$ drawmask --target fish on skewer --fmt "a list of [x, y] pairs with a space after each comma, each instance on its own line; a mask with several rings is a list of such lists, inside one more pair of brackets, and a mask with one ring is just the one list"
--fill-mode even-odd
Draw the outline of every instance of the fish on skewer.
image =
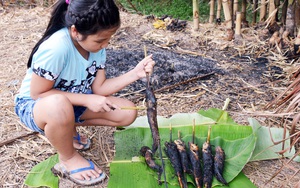
[[157, 164], [156, 163], [153, 158], [153, 155], [151, 149], [147, 146], [143, 146], [140, 150], [140, 154], [144, 157], [145, 157], [146, 164], [152, 169], [157, 172], [158, 176], [158, 184], [161, 185], [162, 183], [161, 181], [161, 177], [163, 170], [161, 166]]
[[202, 151], [203, 161], [203, 184], [205, 188], [210, 188], [212, 187], [213, 173], [214, 168], [213, 165], [214, 160], [213, 158], [212, 151], [210, 143], [210, 139], [211, 127], [209, 127], [208, 132], [208, 136], [206, 142], [203, 143]]
[[225, 160], [225, 153], [223, 149], [219, 146], [218, 145], [215, 149], [214, 166], [214, 174], [217, 180], [225, 185], [228, 185], [227, 181], [225, 180], [223, 176], [223, 172]]
[[[166, 188], [168, 188], [166, 177], [165, 169], [164, 166], [164, 162], [162, 156], [162, 152], [160, 144], [160, 138], [157, 120], [157, 105], [156, 98], [152, 89], [150, 86], [150, 77], [149, 73], [146, 73], [147, 82], [146, 85], [146, 99], [147, 113], [147, 117], [150, 128], [152, 135], [153, 142], [152, 145], [152, 154], [154, 155], [158, 148], [159, 152], [159, 156], [162, 164], [162, 171], [164, 178], [164, 183]], [[147, 56], [147, 52], [146, 47], [145, 45], [144, 48], [145, 57]]]
[[192, 174], [192, 171], [190, 167], [190, 162], [187, 152], [185, 144], [185, 142], [179, 138], [180, 139], [174, 140], [175, 145], [176, 144], [178, 152], [179, 152], [180, 157], [182, 166], [184, 173]]
[[157, 104], [155, 96], [151, 88], [150, 89], [149, 81], [146, 85], [146, 97], [147, 115], [148, 121], [152, 135], [153, 142], [152, 146], [152, 150], [153, 154], [157, 151], [158, 147], [160, 144], [160, 137], [158, 128], [157, 117]]
[[180, 188], [188, 188], [186, 180], [185, 182], [184, 174], [181, 163], [179, 153], [177, 149], [177, 147], [175, 143], [174, 142], [170, 142], [166, 141], [165, 144], [165, 152], [170, 160], [171, 163], [173, 167], [178, 178], [178, 182], [180, 186]]
[[188, 156], [192, 166], [192, 174], [193, 174], [196, 185], [197, 188], [202, 188], [203, 184], [203, 176], [201, 166], [200, 155], [200, 151], [198, 146], [196, 145], [198, 144], [194, 144], [195, 136], [195, 123], [194, 121], [193, 128], [193, 137], [192, 142], [188, 142], [189, 150]]

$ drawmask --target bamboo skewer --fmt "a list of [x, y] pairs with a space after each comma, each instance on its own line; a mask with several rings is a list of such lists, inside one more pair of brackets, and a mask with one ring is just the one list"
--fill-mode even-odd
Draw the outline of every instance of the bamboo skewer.
[[142, 106], [138, 106], [136, 107], [120, 107], [121, 110], [144, 110], [147, 108]]

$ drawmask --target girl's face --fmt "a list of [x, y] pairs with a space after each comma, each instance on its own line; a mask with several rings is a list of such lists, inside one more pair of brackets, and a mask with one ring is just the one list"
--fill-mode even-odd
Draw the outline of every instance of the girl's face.
[[[84, 40], [84, 36], [77, 32], [77, 33], [74, 38], [75, 38], [75, 40], [78, 44], [78, 46], [75, 44], [77, 47], [81, 47], [84, 51], [95, 53], [101, 50], [102, 49], [107, 47], [112, 36], [113, 35], [115, 34], [118, 28], [111, 28], [113, 29], [104, 30], [92, 35], [88, 35]], [[80, 51], [82, 50], [77, 49]]]

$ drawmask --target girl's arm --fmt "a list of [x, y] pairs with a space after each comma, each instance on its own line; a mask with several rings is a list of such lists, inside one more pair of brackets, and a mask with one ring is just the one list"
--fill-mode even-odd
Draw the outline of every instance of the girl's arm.
[[136, 67], [128, 72], [120, 76], [114, 78], [106, 79], [104, 70], [99, 70], [93, 83], [92, 86], [93, 93], [100, 95], [107, 96], [111, 95], [119, 91], [128, 85], [141, 78], [142, 78], [146, 77], [146, 73], [152, 74], [153, 70], [153, 65], [154, 67], [155, 63], [152, 58], [152, 55], [149, 55], [136, 65]]
[[33, 73], [32, 76], [30, 89], [31, 93], [31, 97], [35, 100], [39, 98], [43, 98], [54, 94], [60, 94], [65, 96], [69, 99], [72, 104], [73, 105], [80, 106], [84, 106], [90, 109], [91, 111], [96, 112], [102, 112], [111, 111], [111, 107], [118, 108], [116, 105], [112, 104], [112, 102], [105, 97], [103, 96], [92, 94], [83, 94], [66, 92], [56, 89], [53, 88], [54, 84], [54, 81], [51, 81], [37, 75], [37, 74]]

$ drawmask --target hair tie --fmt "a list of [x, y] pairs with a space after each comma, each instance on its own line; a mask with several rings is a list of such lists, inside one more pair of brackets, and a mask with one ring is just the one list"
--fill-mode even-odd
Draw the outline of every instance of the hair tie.
[[69, 6], [70, 0], [66, 0], [66, 4], [68, 4]]

